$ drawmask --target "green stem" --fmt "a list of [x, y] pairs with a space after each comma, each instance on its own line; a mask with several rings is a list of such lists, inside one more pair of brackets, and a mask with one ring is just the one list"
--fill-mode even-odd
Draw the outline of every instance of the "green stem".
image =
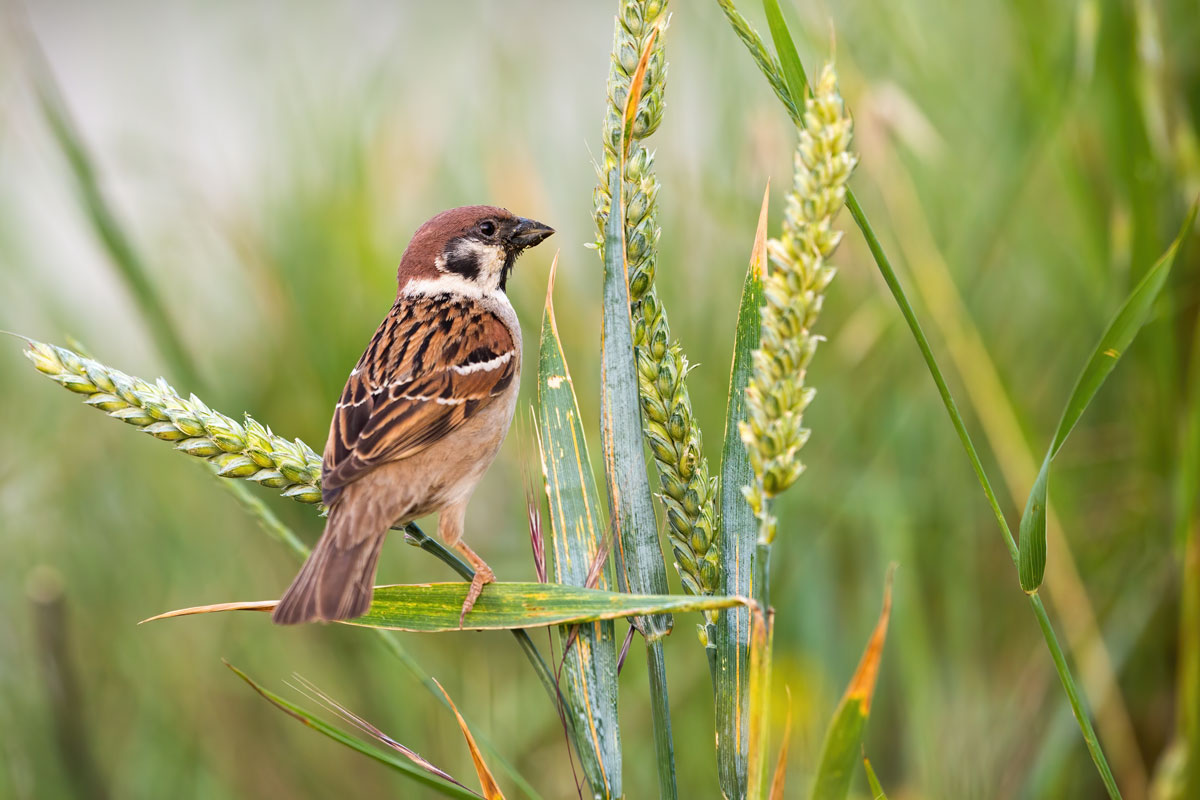
[[753, 584], [754, 592], [754, 599], [762, 609], [768, 609], [770, 597], [769, 581], [770, 577], [770, 567], [771, 545], [767, 543], [759, 542], [755, 549], [752, 568], [754, 572]]
[[[415, 546], [433, 555], [456, 572], [467, 581], [471, 581], [475, 574], [474, 569], [454, 552], [423, 532], [421, 528], [414, 523], [410, 523], [402, 528], [407, 539]], [[550, 697], [551, 701], [559, 708], [565, 707], [565, 701], [560, 692], [554, 674], [524, 629], [513, 629], [512, 633], [522, 648]]]
[[847, 189], [846, 205], [864, 237], [881, 274], [888, 286], [920, 350], [962, 445], [965, 450], [994, 515], [1005, 535], [1004, 540], [1014, 564], [1018, 563], [1018, 549], [993, 489], [948, 386], [936, 361], [926, 336], [886, 254], [852, 190]]
[[[848, 190], [846, 205], [863, 234], [876, 263], [916, 341], [954, 427], [1003, 534], [1004, 541], [1015, 566], [1020, 560], [1014, 538], [949, 388], [933, 355], [931, 348], [890, 262], [853, 192]], [[1029, 598], [1055, 667], [1079, 726], [1089, 752], [1111, 798], [1117, 799], [1121, 796], [1090, 720], [1084, 701], [1071, 672], [1039, 595], [1034, 591]]]
[[762, 484], [760, 479], [759, 487], [762, 506], [759, 518], [759, 531], [751, 566], [753, 578], [752, 580], [753, 598], [764, 613], [770, 608], [770, 562], [771, 548], [769, 524], [772, 501], [762, 490]]
[[1086, 702], [1073, 680], [1064, 654], [1039, 595], [1035, 591], [1029, 598], [1073, 712], [1081, 728], [1090, 754], [1099, 771], [1110, 798], [1121, 798], [1120, 793], [1092, 726]]
[[[863, 234], [879, 269], [916, 341], [960, 440], [1002, 532], [1004, 541], [1014, 565], [1018, 564], [1019, 554], [1014, 539], [983, 466], [947, 384], [936, 362], [927, 339], [888, 259], [871, 225], [853, 193], [848, 191], [846, 205]], [[1034, 591], [1029, 598], [1048, 649], [1093, 761], [1111, 798], [1117, 798], [1121, 796], [1090, 720], [1086, 705], [1074, 679], [1039, 595]]]
[[647, 660], [650, 682], [650, 690], [653, 734], [657, 758], [660, 794], [661, 800], [676, 800], [678, 795], [674, 768], [674, 756], [663, 645], [661, 639], [647, 640]]
[[[241, 481], [218, 478], [218, 484], [229, 491], [243, 508], [256, 518], [264, 530], [279, 541], [300, 558], [306, 558], [309, 550], [290, 528], [275, 515], [262, 500], [249, 490], [247, 485]], [[209, 465], [214, 475], [216, 470]]]

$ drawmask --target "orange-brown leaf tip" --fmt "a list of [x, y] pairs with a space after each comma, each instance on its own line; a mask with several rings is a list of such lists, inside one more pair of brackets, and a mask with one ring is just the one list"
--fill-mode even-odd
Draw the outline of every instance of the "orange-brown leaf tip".
[[493, 775], [483, 759], [480, 751], [467, 725], [450, 696], [437, 680], [432, 680], [442, 693], [456, 717], [469, 749], [480, 781], [482, 791], [486, 800], [505, 800], [504, 796], [497, 784]]
[[553, 293], [560, 252], [560, 250], [556, 250], [550, 267], [548, 279], [545, 306], [547, 314], [553, 319]]
[[769, 200], [770, 182], [768, 178], [761, 206], [751, 258], [751, 269], [756, 277], [760, 278], [764, 275], [767, 261], [767, 227]]
[[627, 156], [631, 142], [632, 127], [636, 114], [637, 108], [640, 102], [645, 75], [652, 50], [660, 30], [660, 26], [656, 24], [647, 40], [632, 78], [624, 112], [622, 156]]
[[263, 601], [232, 602], [191, 607], [170, 611], [141, 620], [138, 624], [169, 618], [191, 615], [230, 611], [259, 611], [268, 612], [273, 611], [277, 604], [277, 600]]
[[846, 693], [847, 699], [861, 700], [863, 716], [868, 715], [879, 670], [890, 615], [892, 599], [892, 583], [896, 566], [894, 562], [889, 568], [885, 582], [883, 605], [877, 624], [865, 650]]

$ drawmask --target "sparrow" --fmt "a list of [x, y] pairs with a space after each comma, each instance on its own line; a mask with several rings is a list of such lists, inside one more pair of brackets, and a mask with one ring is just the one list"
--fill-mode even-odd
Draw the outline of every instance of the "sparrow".
[[555, 233], [548, 225], [490, 206], [469, 206], [442, 212], [419, 227], [399, 262], [396, 300], [351, 373], [333, 415], [322, 464], [322, 500], [329, 513], [322, 537], [271, 615], [277, 624], [347, 620], [363, 615], [370, 607], [378, 558], [389, 529], [438, 512], [438, 533], [446, 544], [458, 551], [476, 571], [460, 614], [460, 624], [495, 573], [462, 539], [466, 506], [477, 484], [494, 459], [511, 424], [519, 386], [522, 338], [518, 319], [506, 293], [507, 281], [519, 254]]

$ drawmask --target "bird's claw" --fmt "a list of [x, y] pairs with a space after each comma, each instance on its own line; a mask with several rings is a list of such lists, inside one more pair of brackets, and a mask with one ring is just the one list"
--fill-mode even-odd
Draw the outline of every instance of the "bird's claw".
[[495, 578], [494, 572], [487, 565], [481, 565], [476, 571], [461, 609], [459, 625], [460, 629], [464, 627], [466, 615], [471, 611], [480, 595], [484, 586], [488, 583], [494, 582]]

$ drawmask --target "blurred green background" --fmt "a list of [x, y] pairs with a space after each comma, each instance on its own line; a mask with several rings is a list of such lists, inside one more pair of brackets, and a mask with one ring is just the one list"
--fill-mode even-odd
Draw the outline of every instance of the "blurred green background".
[[[336, 394], [394, 294], [394, 268], [414, 227], [445, 207], [491, 202], [554, 224], [559, 234], [520, 262], [509, 292], [526, 329], [526, 365], [533, 361], [549, 260], [559, 247], [558, 318], [586, 420], [597, 421], [600, 262], [592, 251], [591, 199], [615, 2], [177, 3], [37, 1], [4, 5], [0, 53], [0, 328], [63, 344], [73, 336], [106, 363], [147, 378], [160, 375], [236, 418], [243, 411], [321, 449]], [[784, 3], [811, 73], [834, 49], [862, 160], [852, 184], [906, 281], [1013, 525], [1078, 369], [1123, 296], [1170, 240], [1200, 182], [1200, 18], [1194, 0], [981, 4], [865, 0], [828, 4]], [[224, 657], [284, 694], [293, 670], [469, 784], [474, 773], [453, 718], [366, 632], [337, 626], [281, 630], [259, 615], [223, 615], [136, 626], [138, 620], [172, 607], [279, 596], [298, 566], [196, 463], [88, 408], [29, 368], [17, 340], [1, 341], [0, 359], [0, 797], [119, 797], [425, 797], [420, 788], [286, 719], [221, 666]], [[1102, 792], [987, 506], [911, 338], [847, 214], [848, 231], [821, 323], [805, 475], [783, 503], [774, 571], [777, 691], [790, 686], [796, 715], [788, 796], [802, 796], [827, 722], [877, 616], [886, 564], [897, 560], [896, 606], [865, 748], [891, 797], [1097, 797]], [[1177, 735], [1179, 662], [1200, 632], [1180, 623], [1180, 596], [1200, 583], [1183, 571], [1183, 538], [1196, 536], [1200, 244], [1192, 235], [1154, 315], [1057, 460], [1051, 494], [1062, 537], [1052, 539], [1047, 594], [1054, 620], [1099, 717], [1098, 731], [1127, 798], [1143, 798]], [[665, 122], [652, 140], [662, 185], [659, 290], [694, 369], [689, 382], [710, 459], [718, 460], [733, 322], [763, 187], [772, 179], [772, 232], [777, 231], [795, 141], [790, 122], [713, 2], [674, 3]], [[575, 795], [559, 721], [509, 635], [404, 636], [403, 643], [546, 798]], [[94, 232], [33, 90], [29, 31], [36, 36], [98, 168], [101, 185], [152, 271], [153, 285], [199, 368], [201, 386], [189, 386], [172, 369]], [[534, 453], [525, 410], [467, 514], [468, 539], [505, 580], [533, 579], [521, 478]], [[709, 672], [687, 617], [666, 642], [681, 794], [717, 797]], [[633, 646], [621, 681], [626, 795], [652, 797], [654, 783], [642, 648]], [[384, 582], [451, 579], [445, 567], [394, 538], [379, 567]], [[57, 704], [41, 641], [63, 637], [78, 677], [78, 693]], [[311, 543], [322, 528], [312, 509], [258, 493]], [[34, 601], [61, 579], [61, 623]], [[96, 774], [81, 779], [80, 752], [91, 752]], [[742, 9], [765, 32], [755, 1]]]

